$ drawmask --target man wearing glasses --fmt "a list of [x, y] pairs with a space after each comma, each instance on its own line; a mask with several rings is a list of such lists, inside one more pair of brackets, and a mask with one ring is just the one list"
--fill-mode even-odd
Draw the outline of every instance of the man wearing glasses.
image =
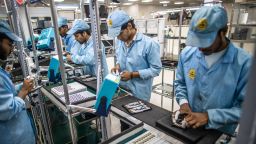
[[[1, 143], [8, 144], [13, 144], [17, 143], [22, 144], [35, 144], [35, 137], [31, 123], [30, 119], [27, 113], [24, 100], [33, 87], [33, 80], [24, 80], [23, 85], [19, 88], [14, 86], [12, 82], [8, 73], [0, 66], [0, 135], [1, 133], [0, 139]], [[9, 25], [5, 21], [0, 21], [0, 65], [2, 66], [5, 61], [10, 53], [12, 52], [13, 48], [13, 41], [22, 41], [22, 39], [15, 35], [10, 29]]]

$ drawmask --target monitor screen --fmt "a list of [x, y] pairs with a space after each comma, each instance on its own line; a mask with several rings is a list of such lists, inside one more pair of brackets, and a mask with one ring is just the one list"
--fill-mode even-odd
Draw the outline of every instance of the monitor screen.
[[[99, 10], [99, 17], [102, 18], [107, 18], [108, 17], [108, 13], [107, 8], [105, 5], [100, 5]], [[84, 5], [84, 7], [86, 18], [90, 18], [90, 10], [89, 5]]]

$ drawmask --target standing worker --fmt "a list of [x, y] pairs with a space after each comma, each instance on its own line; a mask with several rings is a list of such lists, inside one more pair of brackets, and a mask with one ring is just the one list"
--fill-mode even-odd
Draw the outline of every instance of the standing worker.
[[67, 19], [63, 17], [59, 17], [58, 20], [59, 33], [62, 38], [63, 41], [65, 46], [65, 51], [72, 54], [76, 54], [81, 46], [75, 39], [75, 37], [71, 34], [67, 34], [67, 33], [69, 30], [68, 25], [68, 21]]
[[[74, 35], [76, 40], [82, 45], [77, 54], [73, 54], [69, 55], [66, 56], [68, 61], [72, 61], [73, 63], [78, 64], [85, 65], [83, 69], [84, 70], [84, 74], [88, 74], [94, 76], [98, 75], [97, 74], [96, 66], [97, 62], [96, 56], [94, 52], [93, 41], [91, 34], [90, 26], [83, 20], [75, 20], [72, 27], [68, 32], [68, 34], [73, 35]], [[102, 62], [104, 71], [103, 76], [104, 77], [108, 74], [108, 70], [105, 53], [105, 48], [103, 44], [101, 42], [102, 50]]]
[[187, 47], [182, 52], [179, 60], [175, 83], [175, 93], [176, 99], [180, 107], [180, 112], [188, 114], [185, 118], [189, 127], [196, 128], [204, 126], [205, 128], [216, 129], [229, 134], [233, 134], [239, 121], [241, 110], [241, 105], [245, 96], [251, 57], [242, 49], [237, 47], [225, 36], [228, 29], [227, 23], [228, 19], [226, 10], [222, 7], [218, 6], [204, 6], [197, 11], [192, 17], [186, 43]]
[[116, 72], [121, 74], [121, 81], [120, 85], [128, 89], [138, 98], [146, 101], [150, 101], [152, 88], [153, 78], [159, 75], [161, 69], [160, 48], [159, 44], [152, 39], [146, 36], [141, 33], [137, 32], [134, 22], [126, 12], [118, 10], [112, 13], [108, 16], [108, 35], [113, 38], [117, 37], [118, 41], [116, 46], [117, 46], [116, 54], [117, 60], [116, 66], [110, 70], [112, 73], [116, 73]]
[[[14, 86], [10, 78], [10, 75], [0, 66], [0, 136], [0, 143], [7, 144], [35, 144], [35, 137], [29, 116], [28, 116], [24, 100], [33, 87], [33, 80], [24, 80], [23, 84], [20, 89], [20, 90]], [[10, 29], [9, 25], [5, 21], [0, 21], [0, 65], [2, 66], [4, 62], [13, 49], [13, 41], [22, 41], [22, 39], [15, 35]]]

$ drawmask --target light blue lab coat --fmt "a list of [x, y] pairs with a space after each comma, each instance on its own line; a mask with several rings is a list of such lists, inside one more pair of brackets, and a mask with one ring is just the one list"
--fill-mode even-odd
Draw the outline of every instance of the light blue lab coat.
[[0, 69], [0, 143], [7, 144], [35, 144], [35, 138], [31, 123], [31, 121], [28, 115], [26, 110], [25, 103], [22, 99], [17, 96], [17, 93], [15, 88], [12, 82], [9, 77], [9, 74], [1, 68]]
[[193, 112], [207, 112], [209, 117], [209, 121], [205, 128], [217, 129], [221, 131], [229, 134], [233, 134], [237, 126], [240, 117], [241, 109], [241, 105], [244, 99], [246, 92], [246, 87], [250, 65], [251, 58], [242, 48], [237, 48], [230, 42], [226, 52], [212, 67], [208, 68], [203, 54], [198, 48], [194, 47], [187, 46], [182, 52], [180, 58], [176, 75], [175, 86], [175, 91], [176, 99], [179, 104], [182, 99], [187, 100]]
[[[78, 64], [85, 65], [83, 69], [85, 74], [87, 74], [91, 75], [96, 76], [97, 73], [96, 68], [97, 61], [96, 59], [96, 55], [94, 53], [93, 40], [91, 36], [88, 41], [82, 45], [77, 54], [73, 54], [71, 57], [72, 61], [76, 64]], [[103, 67], [104, 71], [103, 76], [104, 78], [108, 73], [108, 68], [106, 60], [105, 49], [105, 48], [102, 42], [101, 44], [103, 48], [102, 59]]]
[[66, 51], [72, 54], [77, 54], [77, 53], [79, 50], [81, 46], [81, 44], [77, 41], [75, 39], [74, 35], [67, 35], [61, 39], [65, 40], [64, 41], [65, 47], [66, 47]]
[[121, 71], [138, 72], [139, 72], [140, 78], [134, 78], [130, 80], [125, 82], [121, 81], [120, 85], [132, 91], [133, 95], [140, 99], [147, 101], [149, 101], [150, 100], [152, 88], [153, 78], [159, 75], [162, 66], [160, 56], [160, 47], [158, 43], [152, 39], [147, 36], [146, 36], [141, 33], [137, 33], [136, 36], [135, 40], [134, 40], [129, 48], [126, 47], [125, 43], [119, 40], [117, 42], [117, 48], [116, 52], [117, 62], [120, 65]]

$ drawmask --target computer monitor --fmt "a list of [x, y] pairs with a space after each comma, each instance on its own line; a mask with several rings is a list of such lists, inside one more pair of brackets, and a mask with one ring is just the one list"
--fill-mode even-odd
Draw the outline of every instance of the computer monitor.
[[[105, 5], [100, 5], [99, 10], [99, 17], [102, 18], [107, 18], [108, 17], [108, 13], [107, 8]], [[84, 5], [85, 14], [87, 18], [90, 18], [90, 10], [89, 5]]]

